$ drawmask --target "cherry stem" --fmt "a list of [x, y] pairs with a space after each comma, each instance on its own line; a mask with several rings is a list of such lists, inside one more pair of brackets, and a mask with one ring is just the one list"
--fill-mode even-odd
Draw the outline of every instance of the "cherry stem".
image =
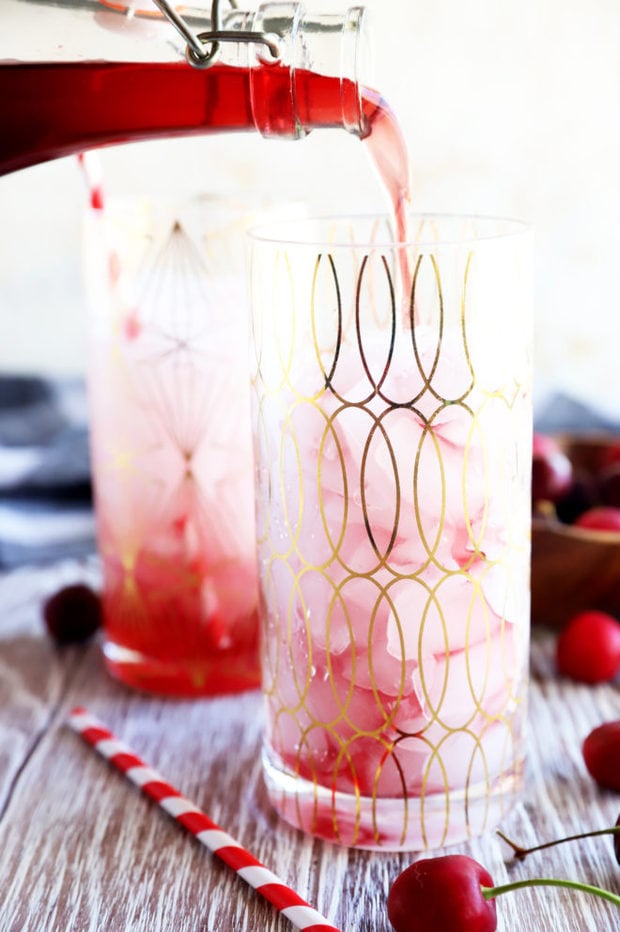
[[496, 834], [513, 850], [515, 859], [522, 860], [530, 853], [554, 846], [561, 843], [586, 838], [609, 834], [616, 834], [620, 833], [620, 824], [618, 825], [598, 830], [594, 830], [586, 833], [581, 833], [553, 840], [528, 848], [524, 848], [509, 838], [497, 829]]
[[562, 879], [546, 878], [536, 878], [511, 882], [507, 884], [493, 887], [480, 887], [484, 899], [488, 900], [507, 892], [532, 886], [552, 886], [563, 887], [589, 893], [604, 899], [620, 907], [620, 896], [601, 888], [580, 882]]

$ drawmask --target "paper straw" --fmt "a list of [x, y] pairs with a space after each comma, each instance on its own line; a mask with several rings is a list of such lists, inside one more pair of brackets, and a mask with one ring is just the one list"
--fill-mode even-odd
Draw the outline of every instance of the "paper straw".
[[86, 185], [88, 193], [90, 206], [96, 210], [103, 210], [105, 203], [102, 180], [102, 173], [100, 161], [96, 152], [92, 151], [78, 153], [77, 157]]
[[127, 745], [118, 740], [103, 724], [82, 707], [76, 707], [69, 714], [68, 723], [81, 737], [170, 815], [201, 843], [236, 872], [244, 880], [273, 905], [298, 929], [308, 932], [339, 932], [338, 928], [329, 922], [317, 911], [245, 849], [233, 838], [147, 764]]

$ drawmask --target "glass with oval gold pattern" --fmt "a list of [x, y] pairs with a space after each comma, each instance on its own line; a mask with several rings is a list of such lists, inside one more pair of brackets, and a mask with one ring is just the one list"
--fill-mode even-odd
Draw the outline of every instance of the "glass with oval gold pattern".
[[458, 842], [494, 828], [518, 797], [523, 777], [529, 623], [532, 256], [531, 232], [523, 223], [479, 217], [411, 216], [407, 243], [396, 242], [386, 217], [362, 217], [308, 220], [260, 228], [252, 232], [251, 301], [254, 351], [252, 389], [262, 641], [262, 675], [267, 714], [263, 767], [270, 798], [281, 817], [307, 832], [343, 845], [390, 850], [426, 850]]

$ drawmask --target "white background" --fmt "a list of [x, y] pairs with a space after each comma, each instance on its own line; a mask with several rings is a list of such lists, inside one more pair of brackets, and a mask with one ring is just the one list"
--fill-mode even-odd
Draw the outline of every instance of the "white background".
[[[532, 221], [537, 231], [536, 330], [535, 355], [536, 393], [539, 402], [552, 390], [565, 390], [613, 415], [620, 415], [620, 365], [618, 361], [620, 294], [620, 1], [610, 0], [367, 0], [374, 53], [374, 83], [396, 110], [411, 152], [414, 205], [419, 210], [458, 211], [507, 215]], [[77, 373], [84, 368], [84, 303], [80, 267], [80, 216], [86, 195], [74, 159], [65, 159], [0, 178], [0, 371]], [[136, 144], [103, 152], [106, 185], [111, 193], [150, 193], [159, 186], [168, 192], [276, 190], [286, 197], [305, 199], [316, 211], [383, 209], [386, 204], [362, 144], [342, 131], [322, 131], [300, 142], [268, 141], [249, 134]], [[348, 5], [332, 0], [313, 0], [305, 5], [313, 10], [338, 11]]]

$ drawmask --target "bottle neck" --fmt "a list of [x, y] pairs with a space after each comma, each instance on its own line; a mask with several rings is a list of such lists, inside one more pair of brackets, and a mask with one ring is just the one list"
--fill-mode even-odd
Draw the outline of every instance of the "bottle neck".
[[366, 129], [362, 107], [360, 73], [363, 66], [364, 10], [360, 7], [351, 8], [344, 14], [307, 14], [300, 3], [275, 3], [261, 5], [251, 25], [254, 31], [278, 37], [279, 59], [275, 64], [263, 56], [259, 57], [262, 67], [250, 69], [251, 100], [256, 127], [264, 135], [298, 138], [317, 128], [339, 127], [359, 136], [365, 135]]
[[207, 69], [222, 61], [231, 44], [236, 47], [239, 58], [245, 52], [245, 64], [249, 71], [251, 104], [256, 128], [264, 135], [298, 138], [315, 128], [340, 127], [360, 136], [365, 134], [360, 82], [360, 69], [365, 64], [364, 45], [364, 10], [360, 7], [351, 8], [344, 14], [307, 14], [302, 4], [295, 2], [274, 2], [262, 4], [254, 15], [231, 9], [222, 14], [219, 0], [213, 0], [209, 30], [196, 33], [175, 8], [171, 0], [152, 0], [186, 43], [186, 59], [194, 68]]

